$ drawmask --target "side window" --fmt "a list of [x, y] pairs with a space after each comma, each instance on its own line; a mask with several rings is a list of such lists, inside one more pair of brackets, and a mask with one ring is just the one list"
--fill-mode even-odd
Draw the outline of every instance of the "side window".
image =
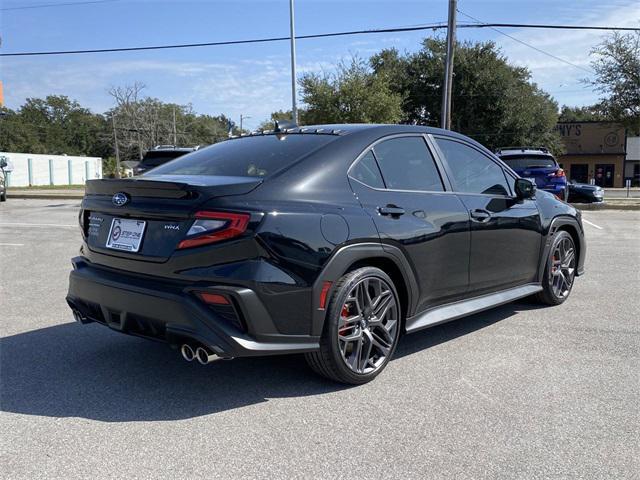
[[440, 138], [436, 138], [437, 143], [450, 167], [454, 185], [456, 191], [468, 193], [488, 194], [510, 196], [510, 188], [506, 180], [502, 167], [475, 149], [456, 141]]
[[379, 169], [374, 156], [370, 149], [357, 163], [351, 170], [349, 174], [353, 178], [369, 186], [376, 188], [384, 188], [384, 183]]
[[434, 161], [422, 137], [399, 137], [381, 142], [374, 147], [374, 152], [387, 188], [401, 190], [432, 191], [444, 191], [443, 184]]

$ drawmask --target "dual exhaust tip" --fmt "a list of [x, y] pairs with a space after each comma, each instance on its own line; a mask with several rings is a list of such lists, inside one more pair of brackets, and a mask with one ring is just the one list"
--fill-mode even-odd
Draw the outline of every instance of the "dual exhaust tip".
[[220, 359], [221, 357], [209, 352], [208, 350], [202, 347], [197, 347], [194, 351], [194, 348], [187, 344], [183, 344], [180, 349], [183, 358], [188, 362], [196, 360], [202, 365], [206, 365], [212, 362]]

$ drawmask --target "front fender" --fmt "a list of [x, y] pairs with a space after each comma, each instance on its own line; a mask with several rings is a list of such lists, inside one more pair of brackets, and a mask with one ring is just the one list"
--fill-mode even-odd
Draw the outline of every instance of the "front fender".
[[559, 229], [569, 230], [576, 243], [578, 251], [576, 267], [576, 276], [584, 275], [584, 266], [586, 255], [586, 244], [584, 236], [584, 231], [580, 217], [579, 211], [576, 217], [569, 215], [560, 215], [553, 218], [549, 225], [545, 239], [544, 245], [539, 265], [538, 274], [538, 279], [542, 282], [546, 265], [550, 250], [557, 232]]

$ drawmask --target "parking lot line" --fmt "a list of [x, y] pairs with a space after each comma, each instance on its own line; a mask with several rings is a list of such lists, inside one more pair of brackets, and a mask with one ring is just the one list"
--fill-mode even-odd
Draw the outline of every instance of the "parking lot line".
[[4, 223], [0, 223], [0, 226], [6, 226], [29, 227], [54, 227], [73, 228], [77, 228], [79, 225], [67, 224], [57, 224], [23, 223], [6, 223], [2, 222]]
[[24, 244], [18, 243], [0, 243], [0, 246], [24, 246]]
[[604, 228], [591, 222], [583, 218], [583, 222], [596, 228], [601, 230]]

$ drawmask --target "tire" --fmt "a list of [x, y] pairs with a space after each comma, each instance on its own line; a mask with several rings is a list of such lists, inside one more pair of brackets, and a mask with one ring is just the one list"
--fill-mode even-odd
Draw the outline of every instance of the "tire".
[[364, 384], [374, 379], [386, 366], [393, 354], [397, 345], [402, 325], [401, 319], [402, 313], [397, 291], [390, 277], [380, 269], [372, 267], [364, 267], [347, 273], [335, 283], [329, 302], [324, 326], [320, 341], [320, 350], [305, 354], [306, 361], [316, 373], [337, 382], [354, 385]]
[[5, 192], [0, 195], [0, 202], [4, 202], [8, 199], [7, 198], [6, 192]]
[[543, 291], [539, 292], [536, 297], [540, 303], [548, 305], [560, 305], [568, 298], [571, 292], [575, 278], [576, 264], [577, 260], [575, 244], [570, 234], [565, 231], [558, 231], [555, 235], [547, 260], [542, 283]]

